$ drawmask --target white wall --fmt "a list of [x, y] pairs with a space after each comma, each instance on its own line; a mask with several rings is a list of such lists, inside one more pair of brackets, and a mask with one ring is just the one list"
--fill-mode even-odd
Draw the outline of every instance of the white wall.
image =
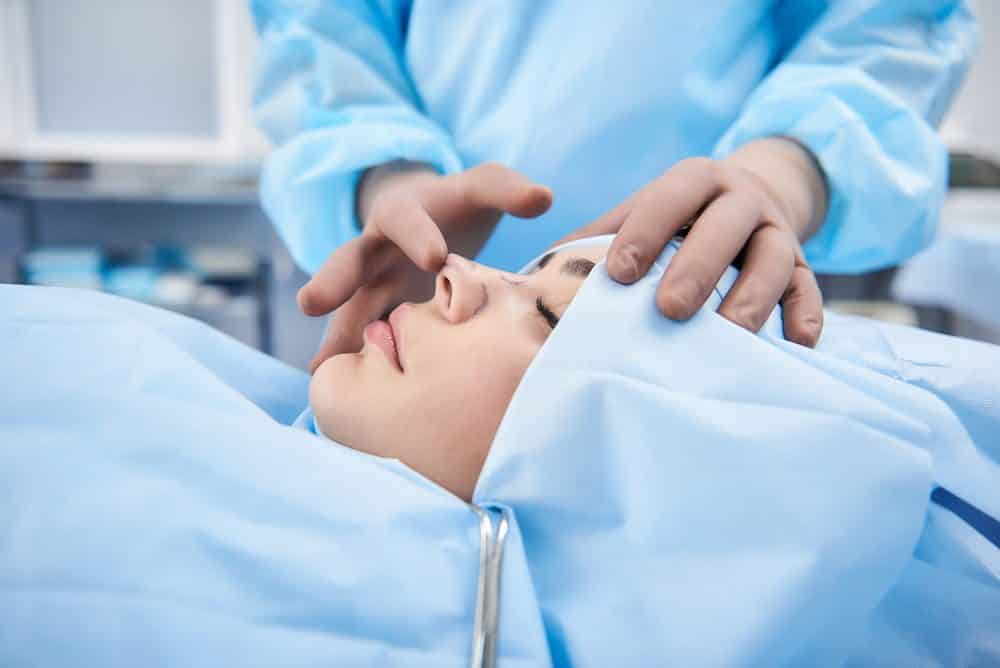
[[[96, 161], [183, 162], [257, 161], [267, 152], [267, 142], [252, 124], [250, 101], [255, 39], [245, 0], [0, 0], [0, 158], [80, 159]], [[942, 126], [942, 133], [951, 147], [1000, 158], [1000, 0], [980, 0], [976, 7], [981, 26], [981, 51]], [[44, 43], [27, 43], [28, 66], [38, 80], [28, 100], [17, 94], [20, 63], [10, 55], [19, 40], [13, 31], [35, 34]], [[27, 115], [36, 128], [24, 128]]]
[[980, 45], [978, 54], [959, 93], [957, 100], [943, 122], [942, 133], [945, 139], [952, 148], [1000, 159], [1000, 0], [980, 0], [975, 6], [980, 25]]

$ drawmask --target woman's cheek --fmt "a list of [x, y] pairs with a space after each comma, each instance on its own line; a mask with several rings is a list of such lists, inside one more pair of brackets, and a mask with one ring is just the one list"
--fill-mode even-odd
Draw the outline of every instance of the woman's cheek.
[[369, 415], [373, 397], [383, 397], [386, 388], [377, 383], [378, 379], [365, 372], [362, 357], [355, 355], [338, 355], [327, 360], [315, 371], [309, 386], [309, 403], [320, 429], [326, 436], [351, 447], [363, 449], [360, 441], [364, 440], [364, 430], [359, 434], [359, 425], [363, 426], [372, 421]]
[[498, 390], [496, 400], [501, 403], [501, 409], [504, 413], [526, 371], [540, 347], [536, 343], [523, 341], [514, 346], [510, 346], [505, 355], [501, 356], [495, 356], [494, 367], [494, 374], [492, 386]]
[[340, 361], [335, 357], [327, 360], [316, 370], [310, 382], [309, 389], [309, 402], [313, 412], [316, 416], [318, 421], [329, 422], [335, 410], [334, 404], [337, 384], [346, 383], [346, 379], [337, 377], [342, 375], [340, 367]]

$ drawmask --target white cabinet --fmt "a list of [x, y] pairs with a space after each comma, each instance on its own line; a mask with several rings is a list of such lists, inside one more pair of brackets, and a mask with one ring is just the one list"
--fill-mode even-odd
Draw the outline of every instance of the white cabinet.
[[143, 0], [139, 2], [94, 2], [90, 0], [0, 0], [0, 158], [102, 162], [242, 162], [259, 160], [266, 151], [266, 141], [254, 127], [250, 109], [255, 38], [245, 0]]

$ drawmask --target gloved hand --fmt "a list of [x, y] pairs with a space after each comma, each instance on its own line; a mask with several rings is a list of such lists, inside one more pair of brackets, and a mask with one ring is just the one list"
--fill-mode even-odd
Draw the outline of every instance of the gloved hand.
[[727, 266], [742, 254], [741, 274], [719, 308], [719, 314], [749, 330], [758, 332], [778, 302], [782, 303], [784, 335], [789, 340], [811, 347], [817, 344], [823, 324], [822, 298], [814, 275], [805, 260], [801, 244], [815, 232], [825, 217], [828, 195], [824, 176], [810, 153], [793, 140], [777, 137], [750, 142], [725, 159], [694, 158], [683, 160], [609, 212], [559, 242], [597, 234], [618, 233], [606, 257], [608, 273], [615, 280], [629, 285], [645, 275], [668, 241], [689, 224], [691, 229], [658, 286], [656, 300], [661, 313], [678, 321], [690, 318], [706, 301]]
[[336, 249], [298, 293], [298, 304], [306, 315], [317, 316], [333, 312], [327, 334], [311, 364], [312, 371], [332, 355], [361, 350], [363, 328], [404, 301], [424, 301], [432, 296], [435, 274], [451, 251], [471, 258], [481, 249], [504, 212], [524, 218], [538, 217], [551, 206], [552, 196], [550, 190], [499, 164], [487, 163], [453, 175], [442, 176], [429, 167], [418, 163], [396, 162], [368, 170], [360, 183], [357, 196], [357, 214], [364, 227], [360, 236]]

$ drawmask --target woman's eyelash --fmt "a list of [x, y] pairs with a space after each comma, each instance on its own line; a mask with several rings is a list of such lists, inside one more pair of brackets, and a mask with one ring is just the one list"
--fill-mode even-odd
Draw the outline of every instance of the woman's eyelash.
[[555, 328], [559, 321], [559, 317], [555, 315], [555, 313], [545, 305], [539, 296], [536, 300], [536, 306], [539, 312], [545, 319], [551, 328]]
[[[550, 328], [554, 329], [559, 322], [559, 318], [549, 307], [544, 304], [541, 297], [536, 297], [536, 308], [546, 321]], [[526, 281], [520, 280], [520, 281], [509, 278], [506, 276], [501, 275], [501, 279], [512, 285], [521, 285]]]

